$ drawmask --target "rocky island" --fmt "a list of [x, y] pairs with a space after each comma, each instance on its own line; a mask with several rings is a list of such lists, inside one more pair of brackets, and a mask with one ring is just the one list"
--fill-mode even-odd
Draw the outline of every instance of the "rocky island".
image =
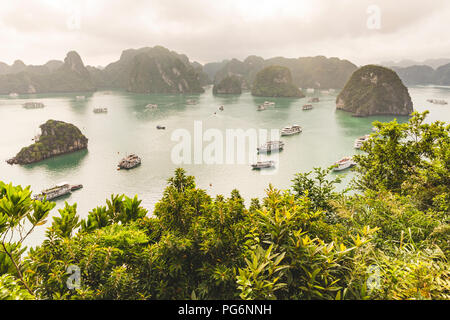
[[413, 106], [411, 98], [407, 89], [397, 74], [392, 70], [384, 67], [372, 65], [367, 65], [355, 71], [336, 100], [336, 109], [352, 112], [353, 116], [362, 117], [374, 115], [410, 115], [413, 111]]
[[233, 75], [225, 78], [217, 84], [214, 85], [213, 90], [213, 94], [241, 94], [242, 92], [242, 85], [241, 81], [238, 76]]
[[290, 70], [288, 68], [280, 66], [270, 66], [263, 69], [257, 73], [253, 85], [251, 93], [255, 96], [270, 97], [291, 97], [300, 98], [305, 97], [298, 87], [293, 84]]
[[79, 150], [86, 149], [88, 144], [88, 140], [77, 127], [72, 124], [54, 120], [49, 120], [40, 126], [41, 131], [41, 135], [35, 138], [35, 143], [27, 147], [22, 148], [18, 154], [14, 158], [7, 160], [7, 163], [12, 164], [28, 164], [38, 162], [48, 158], [63, 154], [74, 152]]

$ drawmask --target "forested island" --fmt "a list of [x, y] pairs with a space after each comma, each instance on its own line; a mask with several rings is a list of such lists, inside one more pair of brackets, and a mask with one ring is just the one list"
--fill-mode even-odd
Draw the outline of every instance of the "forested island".
[[22, 148], [16, 156], [6, 161], [10, 164], [29, 164], [41, 161], [59, 155], [73, 152], [87, 148], [88, 140], [77, 127], [72, 124], [61, 121], [49, 120], [40, 126], [41, 134], [34, 139], [35, 141], [32, 145]]
[[271, 66], [265, 68], [257, 73], [252, 88], [251, 92], [253, 96], [272, 97], [287, 97], [302, 98], [306, 96], [300, 91], [300, 89], [293, 84], [291, 73], [289, 69], [285, 67], [279, 66]]
[[338, 109], [350, 112], [355, 116], [361, 117], [375, 115], [401, 115], [405, 116], [410, 115], [413, 111], [413, 104], [407, 88], [406, 88], [397, 74], [392, 70], [384, 67], [372, 65], [367, 65], [355, 71], [345, 86], [336, 99], [336, 107]]
[[[425, 123], [426, 114], [414, 114], [407, 124], [374, 122], [377, 130], [361, 148], [365, 153], [354, 156], [356, 176], [350, 190], [338, 191], [339, 176], [330, 174], [330, 168], [295, 174], [289, 190], [278, 190], [269, 184], [264, 199], [253, 199], [246, 205], [238, 190], [232, 190], [229, 196], [219, 195], [213, 197], [196, 185], [195, 178], [179, 168], [168, 182], [162, 197], [151, 213], [142, 207], [138, 196], [112, 195], [105, 204], [79, 214], [75, 203], [53, 212], [56, 203], [31, 199], [31, 188], [0, 182], [0, 299], [246, 299], [328, 299], [333, 300], [356, 299], [450, 299], [449, 239], [450, 187], [450, 126], [442, 122]], [[23, 242], [48, 219], [52, 219], [44, 242], [25, 252]], [[80, 282], [72, 280], [73, 268], [79, 268]], [[11, 232], [18, 234], [16, 239], [9, 241]]]

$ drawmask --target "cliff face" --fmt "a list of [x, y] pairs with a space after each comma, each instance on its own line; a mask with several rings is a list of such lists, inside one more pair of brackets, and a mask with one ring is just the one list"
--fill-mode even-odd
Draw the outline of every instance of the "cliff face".
[[88, 144], [88, 140], [77, 127], [71, 124], [60, 121], [53, 120], [49, 120], [40, 126], [41, 131], [41, 135], [35, 143], [27, 147], [22, 148], [20, 152], [13, 158], [7, 161], [10, 164], [28, 164], [38, 162], [51, 157], [63, 154], [74, 152], [82, 149], [86, 149]]
[[242, 93], [241, 84], [241, 80], [236, 76], [230, 76], [225, 78], [218, 84], [214, 85], [213, 90], [213, 94], [240, 94]]
[[144, 93], [204, 93], [202, 85], [207, 75], [202, 73], [196, 64], [191, 64], [187, 56], [171, 51], [163, 47], [157, 46], [152, 48], [130, 49], [123, 52], [119, 60], [107, 66], [102, 72], [106, 81], [105, 86], [116, 88], [122, 88], [131, 92]]
[[26, 66], [21, 62], [16, 61], [13, 66], [8, 69], [7, 74], [0, 75], [0, 94], [7, 94], [13, 92], [23, 94], [61, 92], [94, 91], [95, 87], [93, 83], [89, 72], [84, 65], [78, 53], [72, 51], [67, 54], [64, 62], [53, 61], [41, 66]]
[[264, 69], [257, 73], [255, 80], [252, 87], [252, 95], [256, 96], [273, 97], [295, 97], [299, 98], [304, 97], [303, 93], [292, 83], [292, 77], [290, 72], [288, 68], [280, 66], [271, 66]]
[[404, 85], [398, 75], [393, 70], [379, 66], [369, 65], [361, 68], [354, 72], [350, 79], [336, 100], [337, 109], [339, 109], [350, 112], [355, 116], [386, 115], [410, 115], [413, 111], [413, 105], [408, 90]]

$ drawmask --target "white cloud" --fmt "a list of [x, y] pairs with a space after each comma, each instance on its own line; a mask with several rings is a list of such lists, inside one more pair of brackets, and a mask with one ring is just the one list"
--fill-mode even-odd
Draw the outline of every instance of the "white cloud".
[[[232, 0], [222, 1], [200, 0], [98, 0], [94, 1], [82, 0], [21, 0], [0, 2], [0, 60], [9, 63], [18, 58], [29, 64], [40, 64], [52, 59], [63, 59], [68, 50], [77, 50], [86, 63], [91, 65], [106, 64], [118, 58], [123, 49], [147, 46], [162, 45], [187, 55], [193, 60], [203, 62], [216, 61], [233, 57], [242, 59], [251, 54], [267, 57], [280, 56], [294, 57], [316, 55], [336, 56], [348, 59], [358, 64], [375, 63], [384, 60], [398, 60], [404, 58], [418, 59], [450, 57], [450, 40], [447, 34], [450, 29], [450, 1], [442, 0], [396, 0], [339, 0]], [[367, 9], [368, 5], [379, 5], [381, 12], [381, 30], [371, 30], [367, 28]]]

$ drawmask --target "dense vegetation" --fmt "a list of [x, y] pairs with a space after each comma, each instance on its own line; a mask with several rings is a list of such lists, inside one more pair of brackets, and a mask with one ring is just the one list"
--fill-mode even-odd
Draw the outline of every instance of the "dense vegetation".
[[290, 72], [288, 68], [280, 66], [271, 66], [265, 68], [257, 73], [254, 83], [253, 83], [251, 92], [253, 96], [272, 97], [293, 97], [300, 98], [304, 97], [304, 95], [299, 88], [295, 86], [292, 82], [292, 77]]
[[87, 148], [88, 140], [75, 125], [61, 121], [53, 120], [49, 120], [40, 126], [41, 134], [36, 142], [29, 146], [22, 148], [18, 154], [13, 159], [9, 160], [10, 163], [27, 164], [37, 162], [57, 155], [76, 151]]
[[[78, 217], [76, 204], [66, 204], [53, 219], [43, 243], [25, 253], [22, 243], [33, 230], [44, 223], [55, 203], [31, 200], [29, 188], [0, 183], [0, 299], [450, 299], [450, 273], [448, 260], [450, 252], [450, 126], [442, 122], [424, 123], [425, 114], [415, 114], [409, 123], [374, 123], [379, 130], [362, 148], [367, 153], [357, 156], [357, 175], [352, 186], [355, 192], [335, 191], [340, 176], [330, 177], [330, 169], [316, 169], [312, 172], [296, 174], [291, 190], [278, 190], [269, 185], [264, 199], [253, 199], [248, 207], [236, 189], [227, 197], [220, 195], [213, 198], [196, 186], [194, 178], [179, 168], [170, 180], [151, 217], [137, 199], [114, 195], [104, 205], [93, 209], [84, 220]], [[77, 283], [70, 270], [79, 270], [81, 277]]]
[[350, 112], [355, 116], [386, 115], [400, 115], [409, 116], [413, 111], [413, 104], [407, 88], [404, 85], [399, 77], [393, 70], [379, 66], [373, 65], [367, 65], [354, 72], [342, 91], [341, 91], [336, 100], [337, 109], [339, 109]]

